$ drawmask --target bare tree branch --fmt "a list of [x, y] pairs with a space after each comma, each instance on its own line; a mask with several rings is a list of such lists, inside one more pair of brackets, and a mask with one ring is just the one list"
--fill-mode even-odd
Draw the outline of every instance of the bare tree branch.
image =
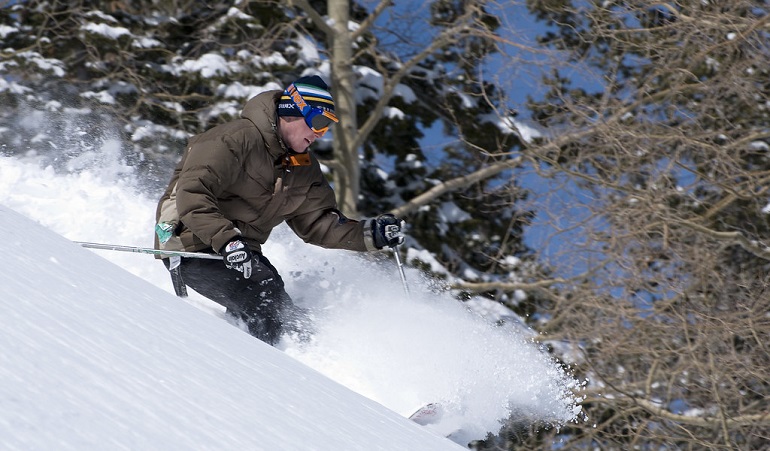
[[284, 0], [289, 7], [295, 6], [300, 8], [324, 34], [330, 37], [334, 35], [334, 33], [332, 29], [324, 19], [310, 4], [307, 0]]
[[387, 9], [393, 5], [393, 0], [381, 0], [372, 12], [367, 16], [365, 20], [360, 23], [357, 29], [353, 31], [351, 37], [354, 41], [370, 31], [370, 29], [374, 23]]
[[559, 284], [564, 284], [569, 283], [569, 280], [561, 278], [542, 280], [528, 283], [522, 282], [458, 282], [449, 286], [454, 289], [467, 290], [477, 292], [482, 292], [494, 290], [503, 290], [507, 291], [520, 290], [530, 290], [547, 288]]
[[425, 205], [444, 194], [456, 191], [468, 186], [481, 180], [487, 179], [499, 173], [517, 166], [522, 162], [521, 156], [508, 160], [497, 162], [464, 176], [458, 177], [454, 179], [439, 183], [432, 188], [399, 207], [392, 210], [391, 213], [397, 216], [403, 216]]
[[732, 232], [720, 231], [714, 230], [688, 220], [680, 219], [674, 222], [707, 235], [718, 240], [726, 242], [730, 244], [738, 244], [746, 250], [756, 256], [770, 261], [770, 248], [762, 243], [747, 238], [744, 234], [737, 231]]
[[606, 396], [596, 396], [586, 397], [581, 404], [599, 403], [605, 404], [615, 407], [621, 407], [629, 405], [636, 405], [653, 414], [659, 417], [679, 423], [709, 428], [720, 427], [724, 424], [729, 428], [737, 426], [753, 425], [762, 427], [766, 427], [770, 426], [770, 412], [761, 414], [737, 415], [728, 417], [724, 416], [701, 416], [676, 414], [668, 410], [661, 407], [656, 403], [647, 399], [636, 397], [628, 397], [621, 395], [617, 398], [608, 397]]

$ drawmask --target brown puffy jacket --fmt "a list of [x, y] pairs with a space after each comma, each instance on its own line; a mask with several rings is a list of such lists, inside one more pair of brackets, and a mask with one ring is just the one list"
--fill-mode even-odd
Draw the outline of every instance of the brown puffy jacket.
[[260, 252], [272, 229], [285, 220], [291, 229], [304, 241], [324, 247], [360, 251], [375, 250], [369, 230], [365, 233], [364, 222], [349, 220], [338, 211], [333, 191], [322, 173], [318, 160], [310, 153], [310, 165], [284, 167], [282, 163], [287, 152], [277, 133], [276, 105], [282, 91], [269, 91], [258, 95], [247, 102], [239, 119], [215, 127], [191, 139], [166, 191], [159, 201], [156, 217], [158, 223], [166, 222], [174, 226], [174, 235], [166, 243], [160, 244], [156, 235], [156, 248], [167, 250], [198, 251], [218, 251], [230, 240], [238, 236], [254, 250]]

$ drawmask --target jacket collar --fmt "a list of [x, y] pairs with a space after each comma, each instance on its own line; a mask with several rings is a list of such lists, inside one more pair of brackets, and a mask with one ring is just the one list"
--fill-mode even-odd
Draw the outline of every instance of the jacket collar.
[[248, 101], [245, 105], [240, 117], [247, 119], [253, 123], [263, 137], [268, 152], [275, 160], [287, 153], [288, 149], [281, 139], [278, 130], [277, 105], [283, 92], [282, 90], [271, 90], [259, 94]]

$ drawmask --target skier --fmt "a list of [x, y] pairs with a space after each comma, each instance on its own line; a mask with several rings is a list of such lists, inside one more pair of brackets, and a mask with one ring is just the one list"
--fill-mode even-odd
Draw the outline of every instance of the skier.
[[252, 335], [274, 346], [284, 331], [303, 332], [303, 318], [287, 293], [280, 275], [261, 250], [272, 229], [284, 221], [304, 241], [321, 247], [359, 251], [373, 251], [402, 243], [404, 222], [387, 213], [361, 222], [346, 218], [337, 208], [334, 194], [309, 146], [339, 120], [334, 114], [334, 103], [327, 84], [317, 75], [299, 78], [285, 89], [263, 92], [246, 102], [240, 118], [214, 127], [190, 139], [187, 148], [158, 204], [155, 243], [156, 249], [217, 253], [223, 256], [224, 265], [218, 260], [174, 257], [163, 260], [170, 272], [178, 295], [186, 296], [186, 286], [227, 308], [228, 314], [243, 321]]

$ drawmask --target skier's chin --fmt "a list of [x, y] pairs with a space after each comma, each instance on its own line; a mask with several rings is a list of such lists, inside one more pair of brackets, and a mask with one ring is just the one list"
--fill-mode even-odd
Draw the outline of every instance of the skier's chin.
[[290, 147], [292, 151], [299, 154], [307, 152], [310, 146], [310, 144], [306, 141], [304, 141], [301, 146], [299, 145]]

